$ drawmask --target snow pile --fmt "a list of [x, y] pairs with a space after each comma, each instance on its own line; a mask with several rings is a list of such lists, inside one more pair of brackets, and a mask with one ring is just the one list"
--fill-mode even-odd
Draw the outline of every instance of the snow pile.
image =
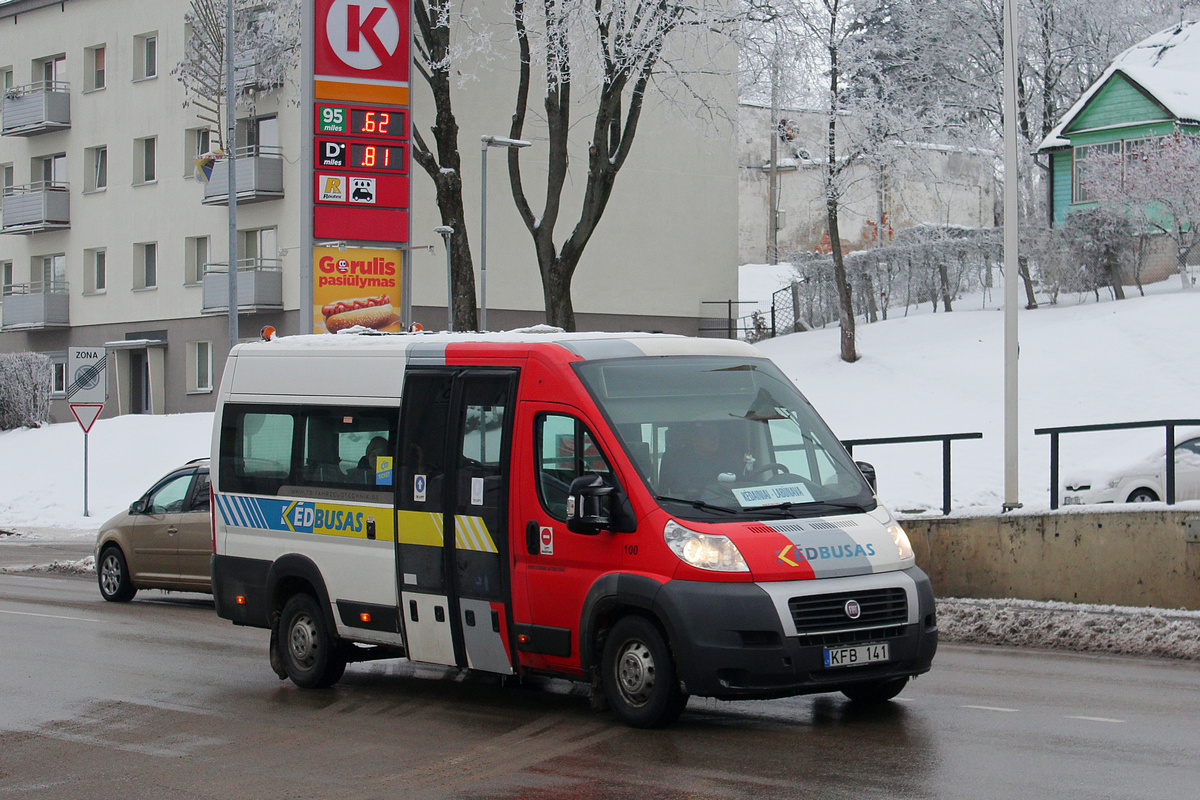
[[83, 516], [83, 456], [84, 434], [76, 422], [52, 424], [35, 429], [18, 429], [0, 432], [0, 528], [25, 533], [39, 529], [65, 530], [94, 535], [100, 524], [136, 500], [163, 475], [193, 458], [208, 456], [212, 433], [212, 413], [173, 415], [130, 415], [97, 421], [88, 436], [89, 462], [88, 517]]
[[938, 623], [940, 639], [945, 642], [1046, 648], [1075, 651], [1154, 656], [1200, 661], [1200, 612], [1018, 600], [986, 600], [942, 598], [938, 600]]

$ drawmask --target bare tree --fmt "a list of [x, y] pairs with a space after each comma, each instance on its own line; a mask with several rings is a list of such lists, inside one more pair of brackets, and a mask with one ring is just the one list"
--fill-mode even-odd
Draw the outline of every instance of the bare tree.
[[[545, 0], [531, 5], [524, 0], [515, 0], [512, 11], [519, 53], [518, 84], [510, 137], [524, 139], [535, 88], [535, 68], [540, 68], [544, 91], [541, 103], [548, 137], [546, 188], [541, 214], [535, 213], [528, 197], [517, 149], [508, 149], [508, 171], [515, 205], [533, 240], [542, 282], [547, 323], [572, 331], [576, 325], [570, 285], [580, 260], [607, 207], [618, 174], [631, 152], [647, 95], [656, 88], [656, 80], [667, 75], [680, 80], [685, 92], [702, 104], [706, 102], [704, 93], [692, 87], [684, 70], [663, 54], [689, 33], [702, 38], [718, 37], [733, 21], [720, 7], [672, 0], [597, 0], [588, 4], [559, 0]], [[561, 246], [556, 240], [571, 155], [569, 141], [575, 109], [582, 99], [591, 103], [591, 134], [587, 155], [587, 173], [578, 220]], [[691, 61], [690, 68], [706, 68]]]
[[1088, 156], [1081, 181], [1085, 192], [1107, 210], [1128, 215], [1140, 229], [1160, 234], [1172, 242], [1183, 288], [1192, 288], [1187, 269], [1187, 257], [1200, 243], [1200, 133], [1178, 127], [1174, 133], [1164, 136], [1124, 142], [1101, 148]]
[[[296, 0], [234, 0], [234, 42], [233, 51], [236, 88], [240, 100], [251, 108], [262, 94], [291, 85], [293, 99], [298, 102], [297, 86], [301, 35], [300, 3]], [[171, 71], [185, 87], [185, 107], [191, 105], [197, 109], [197, 117], [208, 124], [216, 134], [218, 149], [225, 150], [234, 144], [224, 142], [226, 127], [226, 0], [192, 0], [184, 18], [188, 29], [183, 58]]]
[[477, 329], [476, 294], [473, 263], [464, 207], [461, 167], [462, 162], [458, 139], [459, 128], [453, 106], [453, 72], [456, 62], [466, 55], [464, 48], [471, 48], [481, 43], [481, 39], [463, 36], [470, 44], [453, 44], [451, 22], [460, 21], [466, 12], [448, 0], [414, 0], [416, 71], [429, 87], [434, 101], [434, 120], [430, 130], [433, 139], [428, 143], [419, 127], [413, 126], [413, 157], [434, 183], [437, 203], [442, 225], [451, 227], [450, 246], [451, 290], [455, 330], [473, 330]]

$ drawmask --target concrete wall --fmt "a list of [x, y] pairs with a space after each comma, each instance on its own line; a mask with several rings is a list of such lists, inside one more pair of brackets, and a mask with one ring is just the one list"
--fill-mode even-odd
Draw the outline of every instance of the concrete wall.
[[1188, 528], [1200, 535], [1200, 511], [1138, 511], [1015, 514], [1003, 517], [945, 518], [913, 517], [901, 520], [916, 550], [918, 564], [930, 575], [936, 595], [946, 597], [1005, 598], [1175, 608], [1200, 609], [1200, 542], [1186, 542]]

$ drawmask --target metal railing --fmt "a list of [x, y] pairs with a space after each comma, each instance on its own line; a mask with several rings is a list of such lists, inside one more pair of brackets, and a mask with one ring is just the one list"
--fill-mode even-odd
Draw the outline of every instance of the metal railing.
[[[282, 271], [283, 260], [279, 258], [243, 258], [236, 261], [235, 265], [238, 272], [278, 272]], [[203, 266], [202, 274], [226, 274], [228, 270], [228, 262], [206, 262]]]
[[49, 294], [69, 294], [69, 283], [65, 280], [54, 279], [49, 281], [36, 281], [18, 284], [6, 284], [0, 287], [0, 292], [4, 297], [13, 296]]
[[12, 100], [31, 94], [50, 92], [57, 92], [70, 93], [69, 83], [64, 81], [40, 81], [24, 85], [11, 87], [4, 90], [4, 98]]
[[1200, 426], [1200, 419], [1175, 419], [1165, 420], [1038, 428], [1034, 430], [1035, 435], [1050, 435], [1050, 478], [1051, 510], [1057, 509], [1059, 505], [1060, 443], [1060, 435], [1066, 433], [1081, 433], [1151, 428], [1165, 428], [1165, 468], [1166, 472], [1165, 501], [1169, 506], [1175, 503], [1176, 476], [1174, 456], [1175, 443], [1175, 428], [1182, 426]]
[[69, 182], [61, 181], [36, 181], [28, 184], [18, 184], [3, 188], [3, 195], [12, 197], [45, 192], [70, 192]]
[[983, 439], [983, 432], [961, 433], [855, 439], [842, 440], [843, 445], [852, 456], [854, 446], [935, 442], [942, 441], [942, 458], [943, 494], [942, 513], [947, 516], [950, 512], [951, 500], [951, 441], [978, 439]]
[[717, 318], [706, 318], [702, 321], [721, 323], [717, 325], [703, 326], [698, 327], [698, 331], [702, 333], [724, 333], [726, 338], [733, 339], [738, 338], [739, 332], [744, 332], [738, 316], [735, 312], [735, 307], [744, 304], [756, 304], [756, 301], [726, 299], [728, 300], [700, 301], [704, 305], [726, 305], [726, 319], [722, 322]]

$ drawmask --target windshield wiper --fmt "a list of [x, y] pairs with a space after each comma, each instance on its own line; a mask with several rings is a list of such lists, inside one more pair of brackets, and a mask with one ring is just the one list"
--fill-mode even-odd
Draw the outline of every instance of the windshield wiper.
[[756, 507], [747, 510], [753, 511], [772, 510], [805, 512], [805, 515], [815, 515], [823, 512], [828, 509], [843, 510], [864, 513], [868, 511], [862, 504], [851, 502], [825, 501], [813, 501], [805, 503], [787, 502]]
[[703, 501], [669, 496], [659, 495], [661, 496], [655, 496], [655, 500], [673, 502], [689, 505], [697, 509], [715, 511], [731, 514], [741, 513], [741, 509], [734, 509], [723, 506], [707, 503]]

